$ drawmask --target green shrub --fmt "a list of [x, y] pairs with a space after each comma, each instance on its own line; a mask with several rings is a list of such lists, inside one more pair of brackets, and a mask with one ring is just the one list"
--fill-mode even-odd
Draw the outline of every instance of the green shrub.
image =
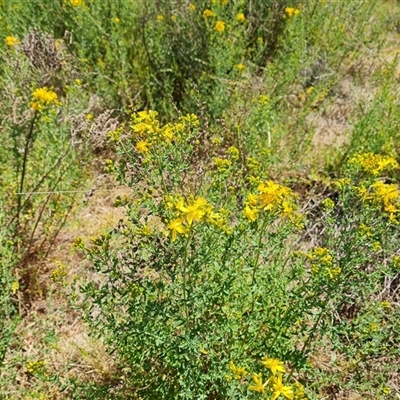
[[[385, 236], [389, 229], [394, 232], [398, 217], [399, 195], [391, 186], [386, 186], [375, 178], [383, 172], [398, 167], [395, 160], [369, 156], [359, 156], [352, 163], [365, 171], [366, 177], [360, 180], [356, 172], [349, 172], [352, 178], [338, 183], [341, 194], [337, 201], [326, 200], [322, 208], [321, 230], [318, 245], [306, 251], [295, 251], [304, 219], [296, 210], [296, 196], [288, 187], [246, 173], [246, 160], [240, 150], [233, 146], [226, 148], [217, 141], [206, 150], [196, 117], [188, 115], [171, 124], [161, 125], [153, 111], [135, 114], [128, 128], [118, 128], [109, 138], [117, 145], [120, 160], [106, 164], [109, 171], [116, 171], [119, 181], [133, 189], [133, 198], [117, 198], [116, 205], [126, 208], [127, 219], [116, 229], [92, 240], [86, 246], [80, 238], [76, 243], [92, 262], [95, 276], [82, 287], [87, 320], [97, 336], [104, 338], [111, 351], [116, 351], [125, 374], [126, 388], [137, 389], [146, 397], [177, 398], [252, 398], [251, 392], [277, 391], [276, 387], [256, 374], [258, 361], [264, 357], [285, 361], [295, 376], [305, 367], [319, 340], [332, 330], [331, 318], [346, 307], [375, 296], [387, 271], [383, 266], [379, 248], [392, 255], [398, 242], [386, 242]], [[209, 162], [197, 162], [196, 155], [201, 151], [207, 151]], [[359, 233], [365, 226], [374, 228], [373, 238]], [[250, 373], [239, 373], [238, 368], [254, 372], [252, 385]], [[374, 273], [367, 267], [372, 260]]]

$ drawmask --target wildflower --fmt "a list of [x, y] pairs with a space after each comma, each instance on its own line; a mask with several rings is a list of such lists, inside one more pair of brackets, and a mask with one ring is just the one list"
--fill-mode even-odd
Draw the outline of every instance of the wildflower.
[[69, 0], [71, 6], [76, 7], [78, 7], [84, 5], [84, 1], [82, 0]]
[[203, 15], [205, 17], [213, 17], [215, 15], [213, 11], [209, 9], [205, 9], [207, 10], [204, 10]]
[[246, 19], [244, 14], [242, 13], [238, 13], [236, 16], [236, 20], [241, 23], [245, 21]]
[[366, 172], [372, 174], [373, 176], [377, 176], [386, 170], [390, 170], [397, 169], [399, 166], [395, 159], [389, 156], [383, 156], [378, 154], [370, 153], [365, 153], [363, 154], [358, 154], [349, 160], [349, 164], [355, 165], [359, 167]]
[[238, 160], [239, 158], [239, 151], [236, 147], [232, 146], [228, 148], [228, 153], [230, 154], [230, 158], [233, 160]]
[[389, 387], [384, 387], [383, 389], [383, 393], [388, 395], [389, 394], [390, 394], [392, 389]]
[[285, 10], [285, 12], [290, 19], [292, 17], [299, 14], [300, 12], [300, 10], [296, 8], [290, 7], [286, 7]]
[[189, 8], [191, 11], [195, 11], [196, 10], [196, 6], [192, 3], [189, 4]]
[[167, 227], [171, 230], [172, 241], [175, 241], [177, 237], [178, 234], [183, 234], [187, 233], [187, 228], [183, 225], [184, 219], [182, 218], [178, 218], [180, 219], [175, 219], [171, 221]]
[[31, 108], [32, 108], [37, 111], [39, 111], [43, 108], [43, 104], [47, 106], [53, 103], [54, 104], [58, 105], [59, 104], [57, 95], [54, 91], [50, 90], [45, 87], [41, 88], [39, 88], [34, 91], [32, 95], [33, 99], [33, 100], [30, 104]]
[[374, 243], [373, 241], [372, 248], [374, 252], [376, 252], [380, 251], [382, 249], [381, 245], [379, 241], [375, 241]]
[[45, 372], [45, 366], [46, 364], [44, 360], [36, 360], [28, 362], [27, 367], [28, 372], [33, 375], [35, 374], [39, 374]]
[[380, 305], [385, 309], [391, 309], [391, 304], [388, 300], [384, 300], [382, 301], [381, 301]]
[[114, 17], [113, 19], [112, 17], [112, 22], [116, 23], [114, 24], [119, 24], [120, 23], [120, 19], [118, 17]]
[[399, 191], [396, 184], [385, 184], [380, 181], [376, 181], [372, 186], [374, 193], [375, 200], [379, 200], [383, 202], [386, 211], [390, 211], [395, 212], [394, 208], [389, 206], [394, 204], [399, 198]]
[[19, 44], [19, 40], [16, 37], [12, 36], [7, 36], [5, 39], [5, 44], [9, 47], [13, 47], [18, 44]]
[[231, 370], [234, 375], [234, 379], [239, 380], [248, 374], [248, 373], [245, 369], [245, 368], [235, 366], [235, 365], [232, 360], [229, 365], [230, 370]]
[[264, 105], [268, 103], [269, 99], [270, 98], [266, 95], [260, 95], [258, 98], [258, 102], [260, 105]]
[[147, 225], [145, 224], [143, 224], [141, 228], [136, 230], [136, 233], [140, 235], [147, 236], [151, 236], [153, 233], [152, 229]]
[[256, 221], [258, 216], [259, 210], [255, 208], [252, 208], [247, 205], [245, 207], [244, 214], [247, 219], [253, 222]]
[[266, 368], [270, 369], [273, 375], [276, 375], [278, 371], [279, 372], [284, 373], [286, 372], [285, 366], [284, 368], [283, 362], [277, 359], [267, 358], [268, 357], [263, 357], [262, 359], [262, 363]]
[[157, 20], [160, 22], [164, 20], [164, 16], [162, 15], [157, 15]]
[[259, 199], [258, 195], [257, 195], [250, 193], [247, 198], [246, 203], [247, 204], [254, 206], [258, 205]]
[[184, 205], [183, 199], [179, 200], [176, 206], [176, 208], [185, 214], [185, 218], [188, 224], [191, 225], [196, 221], [201, 221], [206, 214], [210, 207], [205, 199], [200, 197], [194, 201], [187, 206]]
[[228, 170], [232, 163], [230, 160], [223, 159], [218, 157], [217, 157], [213, 159], [214, 163], [214, 164], [219, 172], [224, 172]]
[[268, 382], [268, 381], [263, 384], [262, 379], [262, 375], [261, 373], [259, 374], [254, 373], [253, 376], [253, 380], [254, 384], [249, 386], [248, 389], [251, 391], [259, 392], [260, 393], [264, 393], [265, 391], [265, 387]]
[[283, 201], [281, 207], [282, 205], [282, 208], [281, 215], [290, 219], [296, 209], [295, 205], [292, 203], [288, 201]]
[[333, 201], [329, 198], [327, 198], [323, 200], [321, 204], [322, 204], [322, 205], [325, 209], [326, 210], [331, 210], [333, 209], [335, 205]]
[[146, 140], [141, 140], [136, 143], [135, 148], [138, 152], [144, 154], [149, 152], [149, 145], [150, 143]]
[[329, 268], [329, 267], [325, 269], [325, 271], [327, 275], [331, 280], [335, 280], [341, 272], [341, 268], [340, 267], [334, 268]]
[[294, 396], [294, 394], [292, 386], [284, 386], [282, 382], [282, 377], [283, 376], [279, 375], [276, 378], [275, 376], [271, 378], [272, 388], [273, 393], [272, 396], [271, 400], [275, 400], [281, 395], [282, 395], [288, 399], [293, 400]]
[[216, 23], [214, 28], [216, 31], [221, 33], [224, 32], [225, 28], [225, 22], [224, 22], [220, 20], [219, 19]]
[[240, 63], [236, 65], [236, 67], [239, 71], [243, 71], [245, 68], [244, 64]]
[[247, 165], [249, 169], [255, 171], [253, 170], [258, 170], [260, 168], [260, 164], [256, 159], [252, 157], [248, 157], [247, 160]]
[[291, 190], [288, 188], [275, 183], [272, 181], [267, 181], [269, 182], [259, 184], [258, 187], [260, 203], [260, 207], [265, 210], [271, 210], [281, 203], [282, 199], [289, 198], [292, 194]]
[[225, 220], [222, 214], [221, 213], [210, 211], [207, 215], [207, 221], [212, 224], [215, 225], [220, 228], [224, 228], [225, 226]]
[[343, 179], [340, 179], [335, 182], [335, 186], [340, 190], [342, 190], [347, 186], [349, 186], [351, 182], [350, 179], [346, 178], [341, 178]]
[[18, 291], [20, 286], [19, 287], [19, 283], [18, 281], [14, 281], [11, 285], [11, 290], [13, 295]]
[[306, 395], [304, 390], [304, 386], [300, 383], [299, 382], [295, 382], [294, 384], [295, 394], [295, 398], [299, 400], [306, 399]]

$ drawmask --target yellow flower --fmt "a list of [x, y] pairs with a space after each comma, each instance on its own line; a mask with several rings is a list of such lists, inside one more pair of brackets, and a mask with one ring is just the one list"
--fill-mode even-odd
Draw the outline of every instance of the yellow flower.
[[219, 20], [216, 23], [214, 28], [216, 31], [221, 33], [224, 32], [225, 28], [225, 23], [223, 21]]
[[172, 241], [175, 241], [177, 237], [178, 234], [183, 234], [187, 233], [188, 230], [187, 229], [183, 224], [184, 220], [183, 218], [179, 218], [179, 219], [172, 220], [169, 224], [167, 228], [171, 230]]
[[113, 19], [112, 17], [112, 22], [116, 23], [116, 24], [120, 23], [120, 19], [118, 17], [114, 17]]
[[283, 200], [288, 199], [294, 196], [290, 188], [277, 184], [272, 181], [269, 181], [265, 183], [260, 183], [258, 186], [258, 191], [261, 192], [259, 196], [260, 202], [260, 207], [265, 210], [271, 210], [276, 209], [276, 207], [280, 205]]
[[204, 10], [203, 15], [205, 17], [213, 17], [215, 15], [213, 11], [209, 9], [205, 9], [207, 10]]
[[93, 114], [89, 113], [86, 115], [86, 118], [88, 121], [93, 120], [94, 117]]
[[194, 4], [190, 3], [189, 5], [189, 9], [192, 11], [195, 11], [196, 10], [196, 6]]
[[357, 154], [349, 160], [349, 164], [352, 164], [361, 167], [361, 169], [368, 173], [372, 174], [373, 176], [377, 176], [381, 173], [386, 170], [391, 170], [400, 168], [398, 164], [394, 158], [389, 156], [383, 156], [378, 154], [370, 153], [365, 153], [361, 154]]
[[12, 36], [7, 36], [5, 39], [5, 44], [9, 47], [13, 47], [18, 44], [19, 44], [19, 40], [16, 37]]
[[243, 368], [235, 366], [235, 365], [232, 360], [229, 365], [230, 370], [231, 370], [234, 375], [234, 379], [239, 380], [241, 379], [249, 373]]
[[384, 300], [380, 303], [383, 308], [387, 309], [391, 309], [391, 304], [388, 300]]
[[285, 10], [285, 12], [290, 19], [291, 17], [299, 14], [300, 12], [300, 10], [296, 8], [290, 7], [286, 7]]
[[256, 221], [258, 216], [259, 210], [255, 208], [252, 208], [247, 205], [245, 207], [244, 214], [247, 219], [253, 222]]
[[282, 377], [283, 376], [279, 375], [276, 378], [275, 376], [271, 379], [273, 395], [271, 400], [276, 400], [281, 394], [285, 397], [290, 400], [293, 400], [294, 396], [294, 394], [292, 386], [284, 386], [282, 382]]
[[33, 375], [35, 374], [39, 374], [45, 372], [45, 368], [46, 364], [44, 360], [36, 360], [28, 362], [27, 367], [28, 372]]
[[259, 392], [260, 393], [264, 393], [265, 391], [265, 387], [268, 382], [268, 381], [263, 384], [262, 379], [262, 375], [261, 373], [259, 374], [254, 373], [253, 376], [253, 380], [254, 384], [249, 386], [248, 389], [251, 391]]
[[162, 21], [164, 20], [164, 16], [162, 15], [157, 15], [157, 20], [161, 22]]
[[273, 375], [276, 375], [278, 371], [279, 372], [284, 373], [286, 372], [285, 366], [284, 368], [283, 362], [277, 359], [267, 358], [266, 356], [262, 358], [262, 363], [266, 368], [270, 369]]
[[228, 160], [217, 157], [213, 159], [214, 163], [214, 164], [219, 172], [223, 172], [227, 170], [228, 170], [232, 163], [230, 160]]
[[247, 198], [246, 203], [247, 204], [254, 206], [256, 206], [257, 205], [259, 201], [259, 197], [257, 195], [253, 194], [250, 193]]
[[235, 161], [239, 159], [239, 149], [233, 146], [232, 146], [228, 148], [228, 153], [230, 154], [230, 158]]
[[238, 63], [236, 67], [239, 71], [243, 71], [245, 68], [244, 64], [240, 63], [239, 64]]
[[186, 222], [187, 220], [188, 225], [192, 225], [196, 221], [201, 221], [208, 211], [209, 211], [210, 207], [205, 198], [199, 197], [187, 206], [184, 205], [183, 199], [180, 199], [176, 205], [177, 209], [185, 214]]
[[241, 23], [242, 21], [243, 23], [246, 19], [244, 14], [242, 13], [238, 13], [236, 16], [236, 20]]
[[135, 148], [138, 152], [144, 154], [149, 152], [149, 145], [150, 143], [146, 140], [141, 140], [136, 143]]
[[33, 100], [30, 104], [31, 108], [32, 108], [37, 111], [39, 111], [43, 108], [43, 104], [44, 105], [48, 106], [52, 104], [59, 105], [58, 98], [57, 94], [54, 91], [50, 90], [45, 87], [41, 88], [39, 88], [34, 91], [32, 95], [33, 99]]
[[18, 281], [14, 281], [11, 285], [11, 290], [13, 295], [18, 291], [20, 286], [19, 287], [19, 283]]
[[266, 95], [260, 95], [258, 98], [258, 103], [261, 105], [266, 105], [268, 103], [269, 99], [270, 98]]
[[71, 5], [71, 6], [76, 7], [78, 7], [84, 5], [84, 1], [82, 0], [69, 0], [69, 1]]
[[326, 273], [331, 280], [335, 280], [341, 272], [341, 268], [339, 267], [335, 268], [331, 268], [327, 267], [325, 270]]

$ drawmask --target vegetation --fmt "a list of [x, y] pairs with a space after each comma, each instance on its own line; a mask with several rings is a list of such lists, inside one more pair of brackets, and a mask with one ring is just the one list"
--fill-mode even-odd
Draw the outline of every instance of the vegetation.
[[0, 398], [9, 399], [359, 399], [397, 399], [400, 395], [399, 291], [400, 257], [400, 194], [399, 190], [400, 114], [397, 55], [400, 9], [396, 1], [327, 1], [175, 0], [102, 1], [94, 0], [26, 1], [0, 0], [0, 12], [1, 158], [0, 327]]

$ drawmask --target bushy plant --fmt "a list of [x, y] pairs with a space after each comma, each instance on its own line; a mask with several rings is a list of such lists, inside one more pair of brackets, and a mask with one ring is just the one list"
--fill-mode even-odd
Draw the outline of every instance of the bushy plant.
[[[92, 262], [97, 278], [84, 284], [86, 318], [95, 333], [104, 338], [110, 349], [117, 352], [126, 376], [126, 388], [140, 388], [141, 395], [165, 398], [252, 398], [251, 392], [279, 392], [274, 385], [283, 386], [282, 377], [266, 380], [256, 373], [258, 359], [284, 360], [294, 375], [304, 368], [319, 339], [331, 329], [330, 321], [337, 312], [375, 294], [385, 270], [377, 267], [372, 274], [365, 265], [376, 255], [377, 247], [360, 232], [365, 227], [374, 226], [375, 234], [388, 253], [393, 251], [392, 243], [382, 243], [389, 224], [397, 224], [399, 194], [395, 188], [376, 180], [359, 182], [355, 176], [338, 184], [342, 193], [337, 204], [328, 198], [323, 204], [322, 233], [317, 245], [308, 250], [294, 251], [305, 219], [298, 213], [296, 196], [290, 188], [249, 172], [249, 164], [255, 166], [236, 146], [225, 147], [217, 138], [207, 147], [208, 161], [197, 163], [196, 154], [204, 150], [204, 133], [194, 115], [182, 116], [177, 122], [161, 125], [154, 110], [133, 115], [130, 125], [110, 133], [110, 140], [116, 144], [120, 157], [118, 162], [108, 162], [106, 168], [117, 173], [118, 179], [133, 190], [132, 198], [117, 198], [116, 205], [125, 207], [127, 217], [119, 227], [85, 244], [79, 239], [75, 242]], [[398, 166], [394, 159], [361, 154], [351, 165], [359, 166], [374, 176]], [[293, 398], [294, 388], [288, 385], [288, 393], [287, 398]], [[351, 213], [357, 200], [360, 207]], [[250, 373], [239, 371], [254, 371], [252, 384]]]

